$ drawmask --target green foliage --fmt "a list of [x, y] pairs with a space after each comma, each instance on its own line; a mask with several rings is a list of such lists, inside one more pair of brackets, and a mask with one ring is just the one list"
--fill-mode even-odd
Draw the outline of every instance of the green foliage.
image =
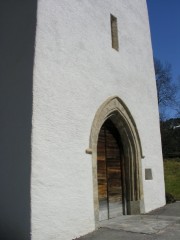
[[180, 157], [180, 118], [176, 118], [174, 119], [170, 119], [165, 121], [161, 121], [160, 124], [161, 130], [162, 148], [164, 158], [169, 157]]
[[170, 193], [174, 196], [176, 200], [180, 200], [180, 158], [175, 158], [177, 159], [165, 159], [164, 162], [165, 181], [165, 184], [166, 192]]

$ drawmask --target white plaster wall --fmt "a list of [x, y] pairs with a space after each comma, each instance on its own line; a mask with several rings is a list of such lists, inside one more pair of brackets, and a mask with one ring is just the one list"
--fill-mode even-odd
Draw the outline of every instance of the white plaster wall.
[[[110, 96], [118, 95], [126, 104], [134, 117], [140, 136], [145, 157], [142, 161], [143, 173], [145, 168], [152, 168], [153, 174], [153, 181], [143, 181], [145, 206], [145, 211], [149, 211], [165, 204], [162, 159], [156, 94], [149, 27], [146, 4], [145, 0], [89, 0], [85, 1], [81, 0], [52, 0], [38, 0], [38, 7], [34, 73], [33, 100], [32, 146], [31, 208], [32, 234], [32, 240], [43, 240], [56, 239], [69, 240], [92, 231], [95, 227], [94, 218], [92, 179], [92, 165], [91, 156], [84, 153], [89, 144], [89, 139], [92, 122], [95, 114], [100, 105]], [[119, 42], [119, 52], [111, 48], [110, 14], [116, 16], [118, 20]]]

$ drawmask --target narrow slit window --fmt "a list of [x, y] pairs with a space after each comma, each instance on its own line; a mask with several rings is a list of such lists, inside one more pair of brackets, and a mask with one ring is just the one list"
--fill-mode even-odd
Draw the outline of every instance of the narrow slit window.
[[111, 20], [111, 32], [112, 44], [112, 48], [113, 48], [118, 51], [119, 51], [119, 47], [118, 36], [118, 29], [117, 22], [117, 18], [115, 17], [111, 14], [110, 16]]

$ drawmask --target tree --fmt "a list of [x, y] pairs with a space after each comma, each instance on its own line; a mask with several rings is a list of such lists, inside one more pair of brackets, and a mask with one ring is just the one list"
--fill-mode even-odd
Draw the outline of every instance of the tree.
[[156, 78], [157, 92], [159, 108], [160, 118], [162, 120], [166, 118], [166, 115], [165, 117], [167, 107], [171, 107], [175, 109], [176, 103], [176, 94], [177, 90], [175, 85], [173, 83], [172, 78], [171, 65], [168, 63], [162, 64], [161, 60], [155, 59], [154, 60], [155, 76]]
[[177, 103], [175, 107], [176, 115], [177, 118], [180, 118], [180, 74], [177, 79], [178, 84], [177, 87], [177, 96], [176, 103]]
[[[162, 64], [160, 60], [156, 59], [154, 59], [154, 64], [156, 80], [159, 109], [160, 117], [160, 125], [162, 144], [163, 155], [164, 157], [173, 156], [180, 156], [180, 144], [179, 146], [180, 138], [180, 120], [179, 116], [180, 110], [180, 99], [178, 99], [178, 94], [180, 90], [180, 86], [177, 86], [173, 83], [171, 65], [168, 63]], [[177, 114], [176, 113], [176, 118], [170, 119], [167, 120], [166, 111], [169, 107], [170, 108], [174, 110]]]
[[175, 118], [171, 119], [163, 121], [160, 122], [161, 131], [162, 147], [163, 154], [164, 158], [171, 157], [180, 157], [180, 122], [180, 118]]

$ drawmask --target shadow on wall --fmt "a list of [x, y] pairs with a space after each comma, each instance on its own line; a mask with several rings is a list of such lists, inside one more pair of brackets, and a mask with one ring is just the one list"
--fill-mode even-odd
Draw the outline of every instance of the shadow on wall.
[[32, 110], [32, 83], [35, 35], [36, 17], [37, 0], [1, 0], [0, 3], [0, 239], [5, 240], [25, 240], [30, 239], [30, 183], [31, 161], [31, 132]]

